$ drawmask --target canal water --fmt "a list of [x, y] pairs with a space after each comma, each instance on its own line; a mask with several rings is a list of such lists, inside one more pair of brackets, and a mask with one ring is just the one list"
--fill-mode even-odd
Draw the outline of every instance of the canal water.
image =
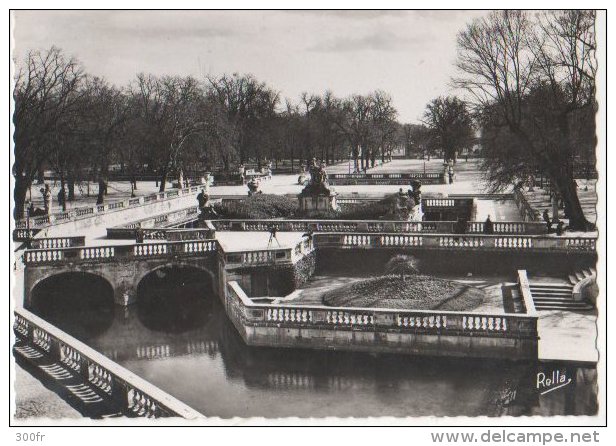
[[[236, 332], [203, 276], [195, 271], [175, 272], [168, 270], [149, 275], [139, 288], [138, 303], [126, 309], [112, 305], [109, 287], [92, 276], [72, 274], [38, 288], [35, 294], [33, 311], [135, 373], [208, 416], [219, 417], [374, 417], [544, 415], [592, 415], [597, 413], [597, 376], [595, 368], [563, 363], [516, 363], [503, 360], [461, 359], [444, 359], [421, 357], [247, 347]], [[551, 378], [554, 371], [572, 380], [568, 385], [542, 395], [536, 388], [538, 373]]]

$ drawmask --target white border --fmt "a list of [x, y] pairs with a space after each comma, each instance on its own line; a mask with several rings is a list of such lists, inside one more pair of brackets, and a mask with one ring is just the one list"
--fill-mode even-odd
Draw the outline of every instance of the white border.
[[[44, 444], [63, 444], [81, 441], [97, 444], [121, 439], [122, 443], [154, 440], [158, 443], [185, 441], [214, 443], [232, 441], [226, 437], [232, 433], [236, 440], [270, 444], [281, 442], [297, 444], [310, 444], [331, 440], [335, 442], [365, 442], [384, 441], [382, 429], [365, 429], [359, 432], [319, 429], [284, 430], [258, 429], [244, 429], [232, 432], [226, 429], [211, 431], [160, 428], [152, 429], [77, 429], [69, 428], [39, 429], [21, 429], [8, 431], [7, 440], [14, 441], [16, 431], [32, 432], [41, 431], [48, 436]], [[601, 350], [601, 362], [599, 367], [600, 403], [600, 413], [597, 417], [469, 418], [417, 418], [403, 419], [385, 418], [365, 420], [355, 419], [312, 419], [244, 420], [236, 419], [223, 421], [229, 425], [248, 423], [293, 425], [348, 424], [364, 426], [373, 424], [384, 425], [451, 424], [514, 425], [531, 425], [540, 426], [546, 423], [566, 426], [582, 424], [601, 424], [605, 416], [605, 403], [608, 396], [605, 392], [606, 377], [605, 370], [607, 352], [604, 347], [605, 333], [600, 322], [599, 327], [599, 342]], [[415, 6], [411, 3], [393, 0], [344, 2], [335, 0], [321, 0], [294, 2], [276, 0], [254, 1], [210, 1], [205, 3], [183, 0], [168, 2], [153, 0], [146, 3], [129, 0], [111, 0], [84, 3], [64, 0], [52, 2], [54, 8], [134, 8], [138, 9], [163, 8], [284, 8], [288, 9], [311, 8], [369, 9], [408, 8]], [[599, 45], [597, 55], [599, 62], [597, 81], [598, 100], [600, 105], [597, 123], [598, 147], [597, 152], [600, 168], [598, 215], [600, 260], [597, 268], [601, 291], [599, 310], [605, 309], [605, 279], [607, 275], [603, 254], [606, 248], [606, 218], [607, 213], [606, 192], [606, 123], [604, 111], [607, 104], [605, 46]], [[431, 8], [468, 8], [489, 9], [497, 6], [501, 8], [553, 8], [606, 7], [608, 2], [594, 2], [590, 5], [569, 1], [553, 2], [507, 1], [496, 3], [484, 1], [469, 1], [461, 3], [434, 0], [428, 3]], [[431, 444], [429, 433], [436, 430], [428, 428], [386, 431], [393, 437], [389, 441], [407, 443]], [[52, 3], [41, 1], [11, 1], [13, 8], [49, 8]], [[9, 213], [12, 208], [8, 195], [12, 189], [12, 177], [6, 173], [5, 192], [2, 196], [2, 204]], [[599, 43], [605, 40], [605, 13], [598, 14], [597, 39]], [[7, 106], [10, 100], [9, 88], [5, 88], [5, 123], [10, 123], [10, 115]], [[2, 255], [3, 270], [10, 272], [13, 259]], [[3, 221], [5, 237], [10, 236], [9, 219]], [[3, 319], [3, 333], [9, 333], [10, 329], [8, 317]], [[479, 432], [485, 429], [470, 429], [452, 428], [451, 431]], [[9, 60], [8, 44], [2, 49], [5, 62]], [[614, 49], [613, 33], [608, 33], [609, 40], [608, 47]], [[607, 432], [602, 432], [600, 438], [603, 442], [608, 440]], [[91, 420], [82, 420], [81, 425], [94, 425]], [[8, 9], [2, 26], [8, 27]], [[5, 238], [6, 249], [11, 249], [12, 244]], [[556, 430], [565, 433], [570, 429], [564, 427]], [[10, 366], [1, 368], [6, 375]], [[7, 126], [6, 141], [11, 137]], [[9, 376], [4, 375], [4, 383], [9, 382]], [[135, 419], [126, 424], [136, 425]], [[613, 286], [613, 275], [608, 282]], [[612, 386], [609, 393], [611, 397], [614, 391]], [[10, 173], [10, 165], [5, 167]], [[3, 412], [8, 410], [6, 403]], [[600, 318], [606, 314], [601, 311]], [[6, 36], [10, 30], [5, 29]]]

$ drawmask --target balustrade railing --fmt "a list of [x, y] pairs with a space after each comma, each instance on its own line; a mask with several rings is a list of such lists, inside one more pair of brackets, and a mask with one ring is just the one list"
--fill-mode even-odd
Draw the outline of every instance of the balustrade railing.
[[184, 223], [196, 220], [199, 211], [197, 206], [192, 206], [187, 208], [139, 220], [126, 224], [110, 228], [107, 228], [107, 237], [115, 239], [134, 239], [137, 233], [137, 229], [142, 229], [144, 232], [144, 239], [165, 239], [164, 232], [158, 232], [166, 227]]
[[411, 236], [404, 236], [394, 233], [384, 233], [380, 234], [368, 233], [356, 233], [352, 234], [342, 233], [316, 233], [314, 239], [316, 248], [374, 248], [421, 247], [429, 249], [459, 249], [517, 251], [591, 252], [595, 252], [596, 244], [596, 237], [564, 237], [533, 235], [481, 235], [475, 234], [453, 235], [424, 233]]
[[230, 313], [241, 322], [249, 325], [272, 324], [280, 328], [297, 326], [304, 327], [317, 326], [323, 328], [330, 328], [375, 331], [410, 331], [424, 333], [462, 335], [470, 335], [479, 334], [495, 336], [503, 336], [515, 338], [524, 337], [537, 338], [537, 317], [534, 311], [524, 314], [466, 312], [466, 311], [408, 310], [371, 308], [334, 307], [311, 305], [287, 305], [260, 303], [254, 303], [245, 293], [236, 281], [230, 281], [227, 287], [231, 309]]
[[[456, 221], [428, 221], [414, 222], [371, 220], [278, 220], [274, 219], [256, 220], [247, 220], [235, 219], [233, 220], [212, 220], [211, 223], [216, 230], [223, 231], [268, 231], [272, 225], [277, 227], [278, 231], [301, 232], [309, 231], [318, 232], [375, 232], [418, 233], [440, 233], [444, 234], [457, 232]], [[546, 232], [546, 228], [543, 223], [535, 222], [492, 222], [492, 230], [494, 234], [542, 234]], [[480, 221], [467, 222], [466, 233], [475, 234], [485, 234], [485, 221]]]
[[85, 242], [85, 236], [77, 236], [75, 237], [65, 237], [47, 238], [43, 238], [35, 239], [31, 240], [30, 245], [31, 249], [43, 249], [64, 248], [73, 247], [84, 246]]
[[39, 228], [33, 228], [29, 229], [25, 228], [26, 229], [14, 229], [13, 232], [13, 241], [27, 241], [33, 239], [33, 237], [41, 231], [41, 229]]
[[16, 229], [24, 229], [28, 227], [40, 227], [71, 220], [91, 217], [91, 215], [112, 211], [134, 207], [160, 200], [172, 199], [184, 195], [196, 193], [200, 190], [200, 186], [193, 186], [182, 190], [172, 190], [147, 196], [129, 199], [122, 201], [88, 207], [84, 207], [71, 209], [65, 212], [60, 212], [48, 215], [29, 218], [29, 223], [27, 219], [23, 219], [16, 221]]
[[443, 173], [439, 172], [414, 172], [412, 173], [333, 173], [328, 175], [328, 182], [333, 185], [356, 184], [383, 184], [387, 185], [396, 184], [405, 184], [414, 179], [422, 181], [426, 184], [445, 183], [445, 177]]
[[75, 248], [66, 248], [31, 250], [25, 250], [23, 260], [26, 265], [34, 265], [57, 264], [68, 262], [105, 262], [128, 258], [136, 259], [178, 256], [202, 256], [209, 253], [216, 255], [220, 253], [217, 240], [196, 240], [192, 241], [182, 241], [151, 243], [144, 243], [109, 246], [102, 246]]
[[37, 249], [25, 250], [23, 260], [26, 265], [49, 264], [79, 261], [87, 262], [92, 261], [101, 262], [130, 257], [134, 258], [157, 257], [184, 255], [201, 255], [212, 252], [224, 256], [227, 264], [244, 264], [248, 265], [286, 263], [291, 262], [317, 248], [399, 248], [412, 247], [430, 249], [453, 249], [515, 251], [584, 252], [594, 252], [596, 248], [596, 237], [564, 237], [533, 235], [497, 235], [418, 233], [414, 234], [388, 233], [357, 233], [335, 232], [333, 233], [316, 233], [310, 238], [304, 238], [292, 247], [261, 250], [253, 250], [225, 253], [216, 240], [191, 240], [167, 241], [109, 246]]
[[124, 414], [151, 418], [168, 417], [181, 417], [192, 420], [204, 417], [200, 413], [119, 365], [108, 358], [28, 311], [20, 308], [15, 310], [14, 332], [21, 342], [32, 344], [51, 360], [62, 364], [98, 390], [100, 395], [115, 403]]
[[522, 218], [526, 222], [536, 222], [540, 220], [539, 215], [539, 211], [535, 210], [528, 202], [525, 196], [520, 188], [515, 188], [513, 196], [514, 200]]

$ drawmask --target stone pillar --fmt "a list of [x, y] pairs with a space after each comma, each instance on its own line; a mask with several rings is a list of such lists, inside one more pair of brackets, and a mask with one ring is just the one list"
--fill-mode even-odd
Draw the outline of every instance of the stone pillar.
[[127, 306], [132, 304], [136, 302], [137, 291], [134, 285], [125, 279], [121, 279], [119, 283], [114, 286], [114, 303], [121, 306]]

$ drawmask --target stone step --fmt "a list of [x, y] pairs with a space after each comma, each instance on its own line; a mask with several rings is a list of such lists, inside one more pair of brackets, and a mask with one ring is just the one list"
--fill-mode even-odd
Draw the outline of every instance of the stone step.
[[573, 289], [573, 285], [565, 283], [555, 283], [557, 284], [549, 283], [530, 283], [530, 288], [533, 289], [554, 289], [571, 290]]
[[571, 293], [573, 289], [573, 286], [561, 287], [540, 287], [530, 286], [531, 291], [546, 292], [556, 292], [567, 293]]
[[541, 311], [590, 311], [594, 309], [593, 305], [588, 304], [576, 305], [575, 306], [568, 304], [536, 304], [535, 306], [536, 310]]
[[533, 297], [533, 301], [536, 302], [575, 302], [571, 296], [545, 296], [541, 297]]
[[552, 291], [543, 291], [539, 292], [531, 290], [531, 293], [533, 298], [544, 297], [560, 297], [572, 299], [572, 294], [571, 292], [567, 293], [568, 292]]

